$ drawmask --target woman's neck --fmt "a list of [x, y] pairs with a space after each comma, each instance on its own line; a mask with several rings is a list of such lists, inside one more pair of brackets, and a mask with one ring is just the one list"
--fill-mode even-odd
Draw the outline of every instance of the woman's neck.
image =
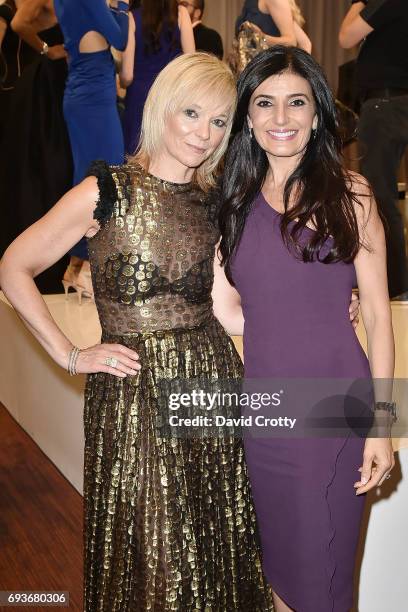
[[269, 154], [268, 156], [269, 167], [265, 181], [265, 185], [267, 185], [269, 189], [279, 192], [279, 191], [283, 192], [287, 181], [300, 162], [298, 157], [275, 157]]
[[195, 169], [188, 167], [169, 155], [159, 154], [149, 162], [148, 172], [157, 177], [170, 182], [177, 183], [188, 183], [192, 181]]

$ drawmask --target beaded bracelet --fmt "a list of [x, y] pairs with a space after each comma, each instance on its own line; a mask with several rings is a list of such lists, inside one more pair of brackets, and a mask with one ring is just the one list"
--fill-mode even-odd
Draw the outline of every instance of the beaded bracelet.
[[77, 361], [80, 350], [79, 348], [74, 346], [69, 353], [68, 368], [67, 368], [70, 375], [71, 376], [77, 375], [76, 366]]
[[374, 411], [379, 411], [379, 410], [388, 412], [392, 417], [394, 422], [398, 421], [397, 420], [396, 406], [396, 402], [386, 402], [380, 401], [375, 403]]

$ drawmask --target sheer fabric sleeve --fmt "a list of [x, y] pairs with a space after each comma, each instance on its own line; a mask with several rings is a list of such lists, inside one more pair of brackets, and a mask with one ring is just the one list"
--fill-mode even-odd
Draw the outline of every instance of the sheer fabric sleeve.
[[95, 176], [97, 179], [99, 191], [99, 197], [95, 207], [93, 217], [97, 220], [101, 227], [111, 218], [116, 201], [118, 196], [115, 183], [108, 165], [105, 161], [99, 160], [92, 162], [85, 176]]
[[219, 216], [221, 205], [221, 181], [219, 177], [216, 185], [206, 194], [206, 204], [208, 211], [208, 215], [209, 219], [219, 233]]
[[127, 45], [129, 20], [128, 15], [128, 4], [119, 0], [117, 8], [109, 8], [104, 0], [84, 0], [83, 5], [88, 15], [90, 24], [93, 24], [92, 29], [98, 32], [105, 37], [109, 44], [122, 52]]

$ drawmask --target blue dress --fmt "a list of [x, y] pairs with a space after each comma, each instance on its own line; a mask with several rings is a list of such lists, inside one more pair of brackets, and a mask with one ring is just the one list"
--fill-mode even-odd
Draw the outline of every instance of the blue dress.
[[240, 27], [246, 20], [258, 26], [265, 34], [272, 36], [280, 36], [280, 32], [275, 23], [270, 15], [260, 11], [258, 7], [258, 0], [246, 0], [244, 3], [241, 14], [238, 18], [236, 24], [236, 35], [238, 32]]
[[[68, 53], [69, 73], [64, 96], [64, 114], [68, 129], [74, 164], [74, 184], [78, 184], [84, 177], [92, 161], [103, 158], [110, 164], [121, 164], [124, 160], [124, 141], [116, 101], [116, 88], [114, 60], [109, 49], [88, 53], [81, 53], [79, 49], [81, 40], [87, 32], [95, 31], [104, 36], [109, 44], [122, 51], [126, 46], [128, 35], [128, 4], [118, 1], [118, 9], [110, 9], [104, 0], [55, 0], [54, 5], [56, 14], [64, 35], [65, 47]], [[81, 241], [70, 253], [83, 259], [87, 258], [85, 241]]]
[[134, 154], [138, 144], [144, 105], [150, 88], [159, 72], [172, 60], [181, 53], [180, 33], [178, 27], [174, 28], [163, 27], [157, 50], [148, 53], [141, 37], [143, 29], [141, 8], [132, 11], [136, 27], [136, 46], [133, 81], [127, 90], [125, 102], [125, 110], [123, 122], [123, 127], [126, 153], [130, 155]]

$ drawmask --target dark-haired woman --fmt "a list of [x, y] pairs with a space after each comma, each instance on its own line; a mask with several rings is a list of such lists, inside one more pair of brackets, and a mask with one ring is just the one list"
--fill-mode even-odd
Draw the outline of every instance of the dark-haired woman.
[[123, 126], [126, 153], [130, 155], [135, 153], [139, 140], [144, 104], [150, 88], [159, 72], [173, 59], [182, 52], [186, 53], [195, 51], [194, 36], [190, 17], [186, 8], [178, 5], [177, 0], [163, 0], [158, 8], [156, 0], [144, 0], [140, 2], [131, 4], [128, 45], [122, 57], [120, 76], [122, 86], [127, 88]]
[[[333, 394], [341, 387], [339, 379], [364, 380], [393, 378], [394, 350], [387, 282], [384, 232], [371, 191], [360, 176], [346, 172], [340, 164], [340, 143], [337, 135], [334, 100], [319, 65], [305, 52], [292, 47], [276, 46], [258, 55], [243, 72], [238, 83], [238, 103], [233, 140], [227, 154], [223, 188], [221, 255], [228, 275], [241, 297], [245, 322], [244, 341], [245, 370], [247, 379], [295, 379], [281, 388], [291, 398], [303, 380], [313, 381], [315, 399], [319, 397], [319, 386], [335, 380], [330, 389]], [[353, 569], [365, 492], [382, 483], [394, 465], [390, 436], [365, 439], [351, 432], [318, 438], [295, 427], [292, 437], [262, 437], [253, 429], [246, 438], [246, 452], [262, 539], [264, 571], [274, 591], [277, 612], [292, 610], [307, 612], [347, 612], [352, 606]], [[394, 408], [384, 388], [375, 397], [382, 401], [365, 409], [365, 393], [342, 397], [340, 406], [358, 408], [356, 414], [366, 414], [376, 422], [380, 414], [388, 425]], [[369, 350], [368, 361], [348, 321], [347, 304], [357, 276]], [[341, 416], [334, 402], [326, 402], [316, 417]], [[284, 417], [296, 407], [283, 403]], [[298, 416], [304, 419], [302, 395]]]

